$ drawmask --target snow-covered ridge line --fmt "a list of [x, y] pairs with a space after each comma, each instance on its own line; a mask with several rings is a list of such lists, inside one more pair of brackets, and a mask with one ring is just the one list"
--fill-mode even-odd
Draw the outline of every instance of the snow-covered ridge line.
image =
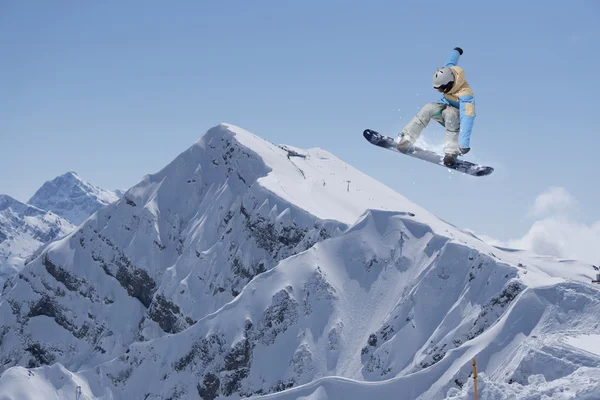
[[7, 195], [0, 194], [0, 290], [4, 287], [5, 283], [21, 270], [24, 265], [41, 253], [45, 244], [61, 237], [74, 230], [76, 226], [98, 209], [118, 199], [120, 193], [107, 191], [94, 186], [86, 182], [74, 172], [69, 172], [45, 183], [27, 203], [23, 203]]
[[[547, 286], [554, 279], [543, 272], [502, 263], [492, 257], [435, 233], [408, 213], [369, 211], [344, 235], [318, 243], [309, 250], [282, 261], [279, 266], [254, 278], [236, 299], [181, 333], [130, 346], [123, 357], [100, 366], [103, 385], [108, 385], [123, 398], [131, 396], [153, 371], [158, 371], [152, 381], [161, 382], [148, 388], [149, 398], [165, 398], [180, 393], [197, 393], [207, 400], [221, 396], [263, 394], [308, 382], [322, 374], [349, 375], [354, 381], [392, 379], [380, 385], [368, 385], [358, 391], [353, 388], [342, 389], [334, 398], [360, 393], [390, 398], [404, 392], [408, 398], [433, 398], [467, 382], [471, 358], [476, 356], [482, 368], [497, 369], [491, 357], [504, 344], [520, 341], [530, 348], [537, 340], [520, 338], [539, 335], [536, 331], [546, 329], [550, 311], [561, 303], [560, 298], [577, 288], [576, 311], [582, 316], [580, 329], [600, 310], [597, 291], [567, 282]], [[531, 368], [525, 354], [512, 355], [511, 367], [502, 372], [515, 381], [524, 383], [521, 369]], [[585, 364], [594, 361], [562, 350], [562, 357]], [[535, 275], [536, 288], [527, 287], [519, 279], [520, 274]], [[332, 366], [323, 365], [318, 353], [336, 360]], [[296, 389], [281, 394], [283, 399], [306, 393]], [[165, 376], [159, 365], [165, 363], [169, 367]], [[188, 383], [197, 381], [198, 374], [203, 377], [197, 387]], [[461, 318], [449, 317], [456, 312], [463, 313]], [[547, 349], [535, 356], [547, 356]], [[518, 322], [528, 313], [525, 324]], [[357, 249], [349, 254], [340, 250]], [[360, 286], [353, 285], [360, 276]], [[328, 322], [319, 328], [324, 317]], [[259, 383], [264, 378], [271, 384]], [[319, 339], [314, 332], [323, 332]], [[469, 304], [477, 305], [471, 312]], [[402, 355], [396, 352], [408, 348]]]
[[330, 398], [433, 399], [468, 396], [470, 357], [476, 357], [489, 388], [510, 383], [531, 391], [536, 375], [545, 374], [545, 380], [581, 382], [600, 357], [568, 344], [568, 335], [582, 335], [598, 329], [599, 288], [588, 284], [595, 270], [589, 265], [496, 248], [441, 220], [322, 149], [305, 150], [270, 143], [239, 128], [223, 124], [212, 129], [168, 165], [127, 191], [122, 199], [98, 211], [69, 236], [51, 244], [15, 279], [0, 306], [0, 365], [30, 366], [9, 368], [0, 379], [0, 393], [13, 391], [10, 381], [32, 374], [49, 399], [78, 383], [86, 397], [110, 399], [208, 399], [249, 397], [290, 398]]
[[29, 261], [44, 244], [63, 236], [75, 228], [70, 222], [53, 213], [19, 201], [7, 195], [0, 195], [0, 293], [4, 290], [8, 281], [19, 272], [25, 263]]

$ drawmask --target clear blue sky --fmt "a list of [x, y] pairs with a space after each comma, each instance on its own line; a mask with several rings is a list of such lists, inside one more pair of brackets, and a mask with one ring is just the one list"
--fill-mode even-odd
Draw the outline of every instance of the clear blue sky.
[[[407, 2], [391, 1], [122, 1], [4, 1], [0, 2], [0, 191], [25, 202], [43, 182], [71, 170], [103, 188], [130, 188], [147, 173], [156, 172], [213, 126], [221, 122], [234, 123], [275, 143], [326, 149], [451, 223], [502, 239], [522, 235], [532, 222], [524, 217], [536, 196], [550, 186], [563, 186], [580, 201], [583, 220], [600, 220], [599, 108], [600, 70], [600, 1]], [[495, 174], [486, 178], [471, 178], [372, 147], [365, 142], [360, 132], [368, 127], [394, 136], [424, 103], [439, 99], [431, 84], [431, 75], [455, 45], [465, 49], [460, 62], [475, 93], [478, 109], [468, 158], [497, 167]], [[424, 133], [430, 140], [442, 141], [443, 129], [432, 125]]]

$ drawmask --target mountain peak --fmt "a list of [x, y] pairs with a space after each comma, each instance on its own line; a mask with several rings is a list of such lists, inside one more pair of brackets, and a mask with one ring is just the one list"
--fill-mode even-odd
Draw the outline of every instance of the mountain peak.
[[70, 171], [57, 177], [50, 181], [45, 182], [42, 186], [32, 197], [28, 203], [42, 209], [51, 211], [77, 225], [84, 221], [90, 215], [100, 208], [115, 201], [120, 197], [117, 193], [99, 188], [85, 181], [75, 171]]
[[[335, 220], [348, 224], [354, 223], [366, 209], [374, 209], [418, 212], [422, 214], [430, 214], [393, 190], [356, 169], [331, 153], [321, 148], [302, 149], [284, 144], [274, 144], [240, 127], [227, 123], [222, 123], [210, 129], [196, 142], [195, 146], [206, 148], [223, 154], [216, 154], [213, 163], [223, 164], [224, 160], [234, 153], [230, 144], [234, 141], [243, 148], [244, 158], [248, 159], [251, 155], [264, 165], [265, 171], [257, 180], [258, 184], [282, 199], [296, 205], [318, 218]], [[246, 168], [239, 169], [240, 176], [244, 177]]]
[[85, 184], [84, 180], [74, 171], [70, 171], [66, 173], [55, 178], [55, 181], [68, 181], [84, 183]]

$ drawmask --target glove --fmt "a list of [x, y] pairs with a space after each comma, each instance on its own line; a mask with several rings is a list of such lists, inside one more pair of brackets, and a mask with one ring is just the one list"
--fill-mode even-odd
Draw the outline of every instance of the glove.
[[463, 50], [459, 47], [455, 47], [454, 50], [457, 50], [461, 56], [463, 54]]
[[470, 148], [460, 148], [459, 150], [462, 155], [467, 154], [470, 150]]

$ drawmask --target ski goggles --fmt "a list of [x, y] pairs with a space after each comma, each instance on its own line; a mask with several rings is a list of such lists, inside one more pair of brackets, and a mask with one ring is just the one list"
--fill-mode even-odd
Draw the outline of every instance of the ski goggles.
[[433, 88], [442, 93], [446, 93], [450, 91], [452, 88], [454, 84], [454, 82], [450, 82], [450, 83], [443, 85], [442, 85], [438, 87], [435, 87]]

